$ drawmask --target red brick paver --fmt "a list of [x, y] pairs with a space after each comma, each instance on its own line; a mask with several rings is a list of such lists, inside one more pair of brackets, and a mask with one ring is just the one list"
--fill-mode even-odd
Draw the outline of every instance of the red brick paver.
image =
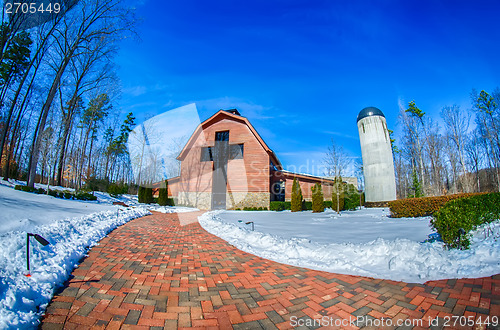
[[[440, 330], [448, 318], [450, 326], [454, 322], [451, 316], [466, 316], [474, 321], [500, 315], [500, 275], [477, 279], [446, 280], [415, 284], [336, 274], [285, 265], [271, 261], [240, 251], [223, 240], [208, 233], [197, 223], [181, 226], [176, 214], [155, 214], [134, 220], [116, 229], [89, 251], [88, 255], [74, 271], [65, 288], [52, 299], [42, 322], [42, 329], [71, 329], [75, 328], [116, 329], [169, 329], [182, 328], [205, 329], [289, 329], [296, 325], [305, 325], [304, 329], [321, 327], [342, 329], [377, 328], [377, 324], [394, 324], [390, 328], [397, 328], [397, 322], [417, 320], [414, 329], [429, 328], [429, 319], [437, 323]], [[446, 329], [488, 329], [486, 326], [462, 326], [457, 321]], [[187, 215], [195, 219], [201, 213], [197, 212]], [[358, 322], [349, 325], [348, 319]]]

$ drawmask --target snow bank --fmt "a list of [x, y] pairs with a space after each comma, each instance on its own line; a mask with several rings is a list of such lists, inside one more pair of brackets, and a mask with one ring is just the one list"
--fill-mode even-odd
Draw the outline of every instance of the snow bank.
[[163, 213], [182, 213], [199, 211], [199, 209], [190, 207], [174, 206], [175, 207], [167, 206], [159, 206], [153, 205], [155, 206], [150, 206], [149, 209], [155, 211]]
[[[291, 265], [336, 273], [365, 276], [399, 281], [423, 283], [430, 280], [470, 277], [482, 277], [500, 273], [500, 220], [490, 225], [493, 234], [484, 239], [483, 228], [476, 231], [471, 245], [471, 249], [466, 251], [444, 249], [442, 243], [421, 243], [403, 238], [398, 238], [391, 240], [380, 238], [367, 242], [335, 243], [319, 243], [303, 238], [290, 237], [258, 231], [260, 227], [256, 226], [256, 231], [252, 231], [248, 226], [244, 227], [235, 223], [228, 223], [221, 219], [222, 211], [212, 211], [199, 216], [199, 223], [209, 232], [220, 237], [241, 250], [275, 261]], [[330, 234], [333, 242], [337, 233], [341, 233], [346, 227], [337, 227], [335, 232]], [[259, 218], [259, 212], [254, 212], [255, 219]]]
[[129, 208], [119, 208], [115, 206], [114, 211], [104, 211], [76, 218], [57, 220], [32, 228], [31, 232], [39, 234], [52, 244], [45, 247], [41, 246], [35, 239], [31, 239], [31, 252], [30, 259], [31, 277], [25, 277], [26, 271], [26, 231], [17, 230], [4, 233], [0, 233], [0, 329], [34, 328], [38, 325], [40, 317], [50, 301], [56, 288], [64, 283], [81, 258], [85, 255], [88, 248], [96, 244], [112, 230], [128, 221], [151, 213], [145, 207]]
[[92, 213], [110, 210], [115, 210], [116, 206], [95, 201], [82, 201], [62, 199], [47, 195], [24, 192], [15, 190], [8, 186], [4, 185], [0, 185], [0, 207], [2, 210], [2, 215], [0, 219], [0, 233], [4, 233], [15, 230], [23, 230], [27, 231], [36, 226], [48, 224], [59, 219], [73, 217], [84, 216]]

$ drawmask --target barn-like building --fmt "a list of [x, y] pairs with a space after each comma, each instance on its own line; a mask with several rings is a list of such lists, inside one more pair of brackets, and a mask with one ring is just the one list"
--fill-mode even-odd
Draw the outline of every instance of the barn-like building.
[[169, 195], [174, 198], [177, 205], [188, 205], [204, 209], [242, 209], [246, 207], [261, 207], [268, 208], [271, 201], [287, 201], [291, 199], [291, 190], [293, 179], [297, 178], [301, 186], [304, 199], [311, 200], [311, 187], [318, 182], [322, 184], [325, 199], [331, 198], [333, 180], [315, 176], [294, 173], [283, 170], [283, 166], [276, 155], [269, 147], [248, 120], [239, 113], [236, 109], [219, 111], [198, 126], [180, 153], [177, 158], [181, 163], [180, 176], [168, 179]]

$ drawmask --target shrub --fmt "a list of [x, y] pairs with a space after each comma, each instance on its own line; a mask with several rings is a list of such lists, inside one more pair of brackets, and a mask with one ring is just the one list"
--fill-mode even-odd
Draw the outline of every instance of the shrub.
[[286, 210], [286, 206], [285, 202], [279, 201], [274, 201], [270, 202], [270, 206], [269, 209], [272, 211], [281, 211]]
[[[460, 248], [468, 249], [470, 245], [470, 236], [469, 232], [484, 223], [489, 223], [500, 218], [500, 193], [491, 193], [489, 194], [478, 194], [465, 198], [456, 199], [449, 201], [436, 212], [433, 215], [431, 222], [432, 226], [436, 229], [445, 243], [450, 248]], [[465, 230], [466, 235], [460, 236], [459, 231], [461, 228]]]
[[406, 217], [415, 217], [428, 216], [433, 214], [446, 204], [448, 201], [456, 199], [470, 197], [475, 195], [484, 194], [482, 193], [463, 193], [459, 194], [431, 197], [409, 198], [388, 202], [391, 213], [391, 217], [397, 218]]
[[128, 190], [128, 189], [127, 185], [121, 184], [112, 183], [107, 187], [106, 192], [110, 194], [112, 197], [116, 197], [127, 192]]
[[159, 188], [158, 203], [161, 206], [166, 206], [168, 202], [168, 182], [169, 181], [165, 180], [165, 188]]
[[85, 188], [91, 191], [96, 191], [107, 192], [109, 193], [108, 189], [110, 185], [109, 181], [106, 179], [98, 179], [94, 177], [92, 177], [86, 180], [84, 188]]
[[87, 192], [79, 191], [74, 196], [76, 199], [81, 200], [85, 200], [90, 201], [97, 200], [97, 197]]
[[343, 209], [346, 210], [356, 210], [360, 205], [360, 194], [356, 192], [349, 192], [351, 193], [344, 194], [344, 202]]
[[302, 211], [308, 211], [312, 210], [312, 201], [308, 201], [304, 200], [302, 202]]
[[[334, 211], [338, 211], [344, 210], [344, 193], [340, 193], [337, 201], [337, 195], [338, 194], [334, 193], [332, 195], [332, 208]], [[338, 202], [338, 206], [337, 204]]]
[[296, 178], [294, 178], [292, 186], [291, 203], [291, 211], [294, 212], [300, 211], [304, 208], [302, 208], [303, 197], [301, 189], [299, 184]]
[[269, 210], [265, 207], [244, 207], [243, 210], [246, 211], [266, 211]]
[[153, 189], [149, 187], [148, 188], [144, 188], [144, 203], [145, 203], [149, 204], [154, 203], [153, 193]]
[[138, 202], [141, 203], [145, 203], [144, 198], [144, 192], [145, 188], [141, 186], [139, 186], [138, 191]]
[[322, 189], [321, 184], [317, 183], [312, 187], [311, 186], [312, 194], [312, 211], [315, 212], [324, 212], [324, 201]]

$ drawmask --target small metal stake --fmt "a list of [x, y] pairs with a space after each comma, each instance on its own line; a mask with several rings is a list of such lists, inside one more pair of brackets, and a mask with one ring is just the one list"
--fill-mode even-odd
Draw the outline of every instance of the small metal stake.
[[245, 223], [246, 225], [251, 224], [252, 224], [252, 231], [254, 231], [254, 222], [252, 221], [247, 222]]
[[34, 237], [38, 242], [44, 246], [46, 246], [50, 244], [46, 239], [41, 236], [37, 234], [27, 233], [27, 268], [28, 274], [26, 274], [27, 277], [31, 277], [30, 270], [30, 258], [29, 247], [30, 241], [29, 239], [30, 237]]

